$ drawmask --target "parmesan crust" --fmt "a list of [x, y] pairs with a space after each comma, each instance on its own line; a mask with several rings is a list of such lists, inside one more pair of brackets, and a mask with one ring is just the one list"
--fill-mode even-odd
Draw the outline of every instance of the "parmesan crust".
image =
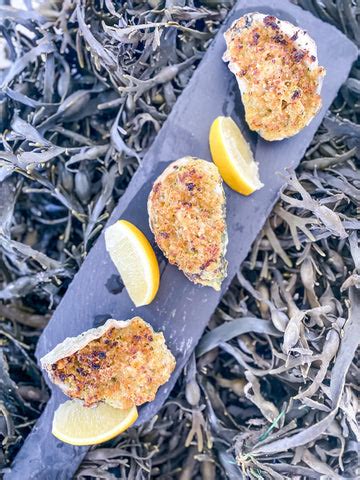
[[158, 245], [170, 262], [182, 270], [192, 282], [211, 287], [220, 291], [221, 283], [226, 275], [227, 263], [225, 259], [227, 240], [227, 233], [225, 215], [225, 196], [222, 185], [222, 179], [216, 166], [212, 163], [192, 157], [185, 157], [169, 165], [155, 182], [148, 200], [148, 207], [150, 226]]
[[159, 387], [167, 382], [175, 366], [175, 359], [167, 347], [162, 333], [155, 333], [150, 325], [139, 317], [126, 321], [108, 320], [103, 326], [89, 330], [76, 337], [68, 338], [41, 359], [42, 368], [46, 370], [52, 382], [59, 386], [64, 393], [70, 397], [82, 400], [85, 406], [93, 406], [100, 402], [105, 402], [114, 407], [125, 409], [153, 400]]
[[235, 21], [225, 35], [227, 49], [223, 57], [224, 61], [229, 62], [229, 69], [235, 74], [244, 104], [246, 120], [250, 128], [269, 141], [278, 140], [293, 136], [303, 129], [314, 117], [321, 106], [320, 92], [325, 71], [323, 67], [318, 66], [316, 43], [306, 32], [288, 22], [280, 20], [273, 16], [254, 13], [247, 14]]

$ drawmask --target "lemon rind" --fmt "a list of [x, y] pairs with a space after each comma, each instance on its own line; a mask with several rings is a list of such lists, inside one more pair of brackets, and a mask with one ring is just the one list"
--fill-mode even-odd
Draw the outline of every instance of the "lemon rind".
[[[128, 289], [128, 293], [137, 308], [138, 307], [149, 304], [155, 297], [159, 287], [159, 268], [155, 254], [148, 240], [140, 229], [126, 220], [119, 220], [105, 230], [105, 238], [106, 248], [112, 259], [111, 248], [109, 242], [112, 235], [111, 241], [115, 242], [114, 235], [124, 234], [131, 238], [131, 242], [136, 245], [135, 249], [141, 260], [140, 263], [143, 268], [143, 276], [147, 289], [145, 297], [138, 301], [134, 298]], [[121, 276], [121, 273], [114, 261], [114, 263]]]
[[[242, 140], [246, 145], [251, 156], [251, 167], [254, 173], [254, 178], [249, 177], [244, 170], [243, 165], [241, 165], [241, 175], [239, 172], [239, 165], [234, 156], [229, 153], [229, 149], [226, 148], [226, 141], [221, 133], [224, 131], [224, 122], [229, 119], [238, 128], [233, 120], [229, 117], [221, 117], [216, 118], [213, 123], [210, 130], [210, 147], [213, 159], [219, 170], [225, 182], [233, 189], [243, 195], [247, 196], [262, 188], [264, 185], [260, 179], [258, 165], [253, 156], [250, 146], [243, 137], [241, 131], [239, 130]], [[221, 162], [214, 158], [217, 151], [220, 150], [224, 153]], [[226, 156], [226, 161], [222, 160]], [[246, 159], [245, 161], [241, 163], [247, 163]], [[239, 153], [242, 158], [243, 156]]]
[[[136, 421], [138, 417], [138, 411], [135, 405], [130, 409], [130, 414], [119, 424], [108, 432], [98, 435], [90, 437], [73, 437], [65, 434], [55, 427], [53, 422], [52, 430], [52, 434], [62, 442], [77, 446], [85, 446], [99, 444], [110, 440], [114, 438], [122, 433], [132, 426]], [[78, 402], [75, 400], [71, 400], [71, 402]]]

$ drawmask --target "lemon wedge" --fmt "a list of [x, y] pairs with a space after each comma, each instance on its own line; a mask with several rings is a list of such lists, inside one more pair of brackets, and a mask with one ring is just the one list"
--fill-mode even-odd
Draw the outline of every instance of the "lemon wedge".
[[144, 234], [133, 224], [125, 220], [120, 220], [115, 223], [106, 229], [105, 236], [106, 249], [119, 272], [126, 289], [131, 299], [137, 307], [149, 304], [155, 297], [159, 287], [160, 277], [158, 262], [153, 249]]
[[136, 421], [138, 414], [136, 406], [124, 410], [111, 407], [110, 405], [103, 403], [98, 404], [95, 408], [84, 407], [80, 401], [76, 400], [69, 400], [59, 406], [55, 412], [52, 427], [52, 431], [53, 435], [63, 442], [75, 445], [92, 445], [101, 443], [111, 439], [123, 432], [128, 428]]
[[229, 117], [218, 116], [214, 121], [211, 127], [209, 137], [210, 149], [213, 160], [218, 168], [223, 179], [232, 189], [244, 195], [249, 195], [255, 191], [263, 187], [263, 185], [260, 180], [258, 168], [249, 145], [246, 141], [236, 123]]

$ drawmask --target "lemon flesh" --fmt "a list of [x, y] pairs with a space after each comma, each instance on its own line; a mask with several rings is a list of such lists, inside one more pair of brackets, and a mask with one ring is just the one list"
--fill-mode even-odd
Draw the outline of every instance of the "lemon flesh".
[[52, 430], [53, 435], [63, 442], [75, 445], [92, 445], [101, 443], [109, 440], [122, 433], [136, 421], [138, 414], [136, 406], [124, 410], [111, 407], [110, 405], [104, 403], [100, 403], [94, 408], [84, 407], [80, 401], [76, 400], [69, 400], [59, 406], [54, 415]]
[[237, 125], [230, 117], [219, 116], [214, 121], [210, 130], [209, 140], [212, 159], [218, 168], [223, 179], [232, 189], [244, 195], [249, 195], [255, 191], [263, 187], [263, 185], [260, 180], [258, 168], [249, 145], [246, 141]]
[[125, 220], [119, 220], [105, 230], [105, 240], [106, 248], [121, 277], [127, 291], [132, 301], [137, 307], [149, 304], [155, 297], [159, 287], [160, 277], [158, 262], [154, 252], [149, 242], [143, 233], [133, 224]]

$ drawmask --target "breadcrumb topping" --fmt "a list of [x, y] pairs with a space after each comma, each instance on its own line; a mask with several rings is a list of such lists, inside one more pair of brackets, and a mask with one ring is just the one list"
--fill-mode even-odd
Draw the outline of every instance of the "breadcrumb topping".
[[155, 183], [149, 197], [148, 205], [150, 220], [150, 225], [158, 245], [168, 259], [170, 263], [177, 265], [191, 281], [219, 289], [226, 272], [226, 262], [224, 258], [227, 240], [225, 214], [225, 197], [219, 172], [215, 164], [191, 157], [187, 157], [170, 165]]
[[171, 373], [175, 367], [175, 359], [166, 346], [162, 333], [155, 333], [151, 327], [140, 318], [136, 317], [124, 328], [112, 328], [108, 330], [99, 338], [91, 341], [83, 348], [71, 355], [61, 359], [51, 365], [49, 373], [52, 380], [61, 387], [69, 397], [83, 400], [85, 406], [91, 406], [103, 401], [115, 407], [124, 409], [153, 400], [160, 385], [164, 384], [169, 378]]
[[316, 65], [316, 57], [304, 49], [300, 49], [296, 43], [298, 32], [290, 37], [280, 29], [281, 22], [275, 16], [265, 16], [262, 21], [256, 20], [249, 22], [248, 17], [243, 17], [231, 27], [225, 35], [227, 42], [226, 60], [230, 62], [229, 66], [236, 76], [240, 84], [244, 85], [242, 93], [242, 98], [245, 108], [246, 121], [251, 129], [258, 132], [264, 138], [268, 140], [275, 140], [294, 135], [307, 125], [321, 106], [321, 98], [318, 92], [320, 79], [325, 75], [325, 69]]

